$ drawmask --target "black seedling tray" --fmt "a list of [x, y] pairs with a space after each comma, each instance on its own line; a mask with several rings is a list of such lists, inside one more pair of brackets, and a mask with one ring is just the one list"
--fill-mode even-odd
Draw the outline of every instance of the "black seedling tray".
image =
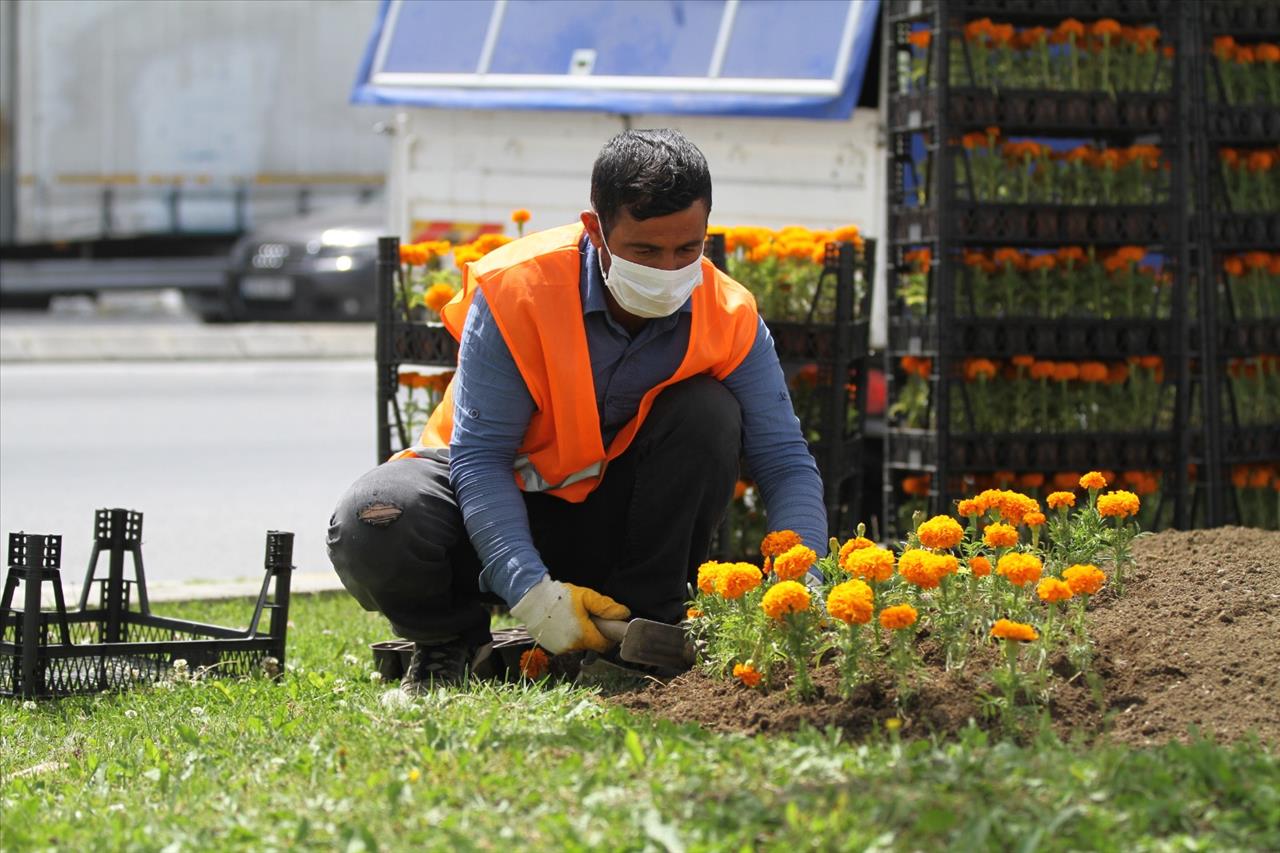
[[[8, 557], [9, 569], [0, 606], [0, 697], [52, 698], [117, 689], [160, 681], [174, 672], [174, 661], [185, 660], [190, 673], [212, 672], [221, 675], [279, 674], [284, 664], [294, 534], [271, 530], [266, 537], [265, 576], [248, 627], [244, 630], [155, 615], [150, 610], [141, 555], [142, 513], [118, 508], [98, 510], [95, 516], [95, 540], [78, 609], [69, 612], [63, 597], [60, 571], [62, 536], [10, 533]], [[52, 611], [41, 610], [41, 588], [50, 583], [57, 605]], [[95, 576], [102, 554], [109, 555], [107, 577]], [[135, 578], [124, 578], [125, 554], [132, 555]], [[23, 608], [13, 607], [19, 585], [23, 585]], [[94, 608], [87, 605], [95, 586], [99, 597]], [[259, 630], [266, 612], [266, 627]]]

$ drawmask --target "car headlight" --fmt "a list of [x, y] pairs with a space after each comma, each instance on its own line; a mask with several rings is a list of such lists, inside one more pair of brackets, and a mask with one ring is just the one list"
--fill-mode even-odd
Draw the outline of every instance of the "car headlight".
[[352, 229], [332, 228], [321, 233], [321, 244], [326, 247], [343, 247], [348, 248], [357, 246], [368, 241], [361, 232]]

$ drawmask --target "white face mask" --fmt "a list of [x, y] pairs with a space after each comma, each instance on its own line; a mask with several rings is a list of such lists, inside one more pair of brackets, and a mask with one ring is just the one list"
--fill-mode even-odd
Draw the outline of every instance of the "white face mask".
[[702, 253], [690, 264], [677, 270], [662, 270], [649, 267], [624, 259], [611, 251], [605, 242], [605, 249], [609, 251], [612, 261], [608, 273], [604, 271], [602, 254], [598, 252], [598, 261], [606, 285], [620, 306], [629, 313], [644, 318], [656, 318], [669, 316], [679, 310], [702, 281]]

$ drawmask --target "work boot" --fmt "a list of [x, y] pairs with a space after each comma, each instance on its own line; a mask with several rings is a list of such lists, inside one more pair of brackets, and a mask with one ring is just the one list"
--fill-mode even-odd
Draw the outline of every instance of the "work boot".
[[460, 685], [473, 675], [483, 677], [488, 673], [491, 644], [486, 644], [477, 649], [465, 640], [457, 640], [431, 645], [415, 642], [409, 664], [401, 682], [401, 691], [408, 696], [418, 696], [436, 687]]

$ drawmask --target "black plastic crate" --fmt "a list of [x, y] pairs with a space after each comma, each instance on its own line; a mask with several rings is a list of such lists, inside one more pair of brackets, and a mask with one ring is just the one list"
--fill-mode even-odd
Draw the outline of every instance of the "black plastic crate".
[[1280, 107], [1263, 105], [1242, 105], [1238, 106], [1216, 103], [1206, 104], [1206, 135], [1209, 139], [1219, 143], [1245, 146], [1274, 144], [1275, 140], [1280, 139]]
[[[1076, 433], [1016, 433], [982, 434], [953, 433], [946, 437], [947, 454], [945, 463], [950, 471], [960, 472], [1029, 471], [1082, 471], [1103, 468], [1122, 470], [1170, 469], [1176, 457], [1177, 440], [1173, 432], [1132, 432], [1122, 433], [1080, 432]], [[936, 471], [939, 456], [939, 438], [937, 432], [926, 430], [890, 429], [890, 467], [910, 471]]]
[[[1021, 25], [1040, 24], [1051, 25], [1069, 17], [1089, 21], [1100, 18], [1113, 18], [1126, 23], [1153, 23], [1168, 20], [1181, 10], [1183, 0], [1058, 0], [1049, 4], [1043, 0], [946, 0], [944, 9], [951, 15], [965, 20], [982, 17], [989, 17], [996, 20]], [[911, 0], [900, 0], [907, 3]]]
[[1255, 320], [1223, 322], [1218, 325], [1218, 354], [1223, 357], [1243, 357], [1266, 353], [1280, 353], [1280, 318], [1269, 320]]
[[[63, 598], [60, 569], [62, 536], [15, 533], [9, 534], [9, 570], [0, 607], [0, 695], [28, 698], [49, 698], [119, 689], [159, 681], [172, 674], [175, 660], [185, 660], [192, 674], [204, 671], [226, 676], [278, 675], [284, 666], [294, 534], [275, 530], [267, 533], [264, 581], [246, 630], [153, 615], [149, 606], [141, 556], [141, 513], [122, 509], [102, 510], [95, 515], [95, 541], [78, 610], [69, 611]], [[53, 587], [55, 610], [41, 610], [42, 585]], [[126, 554], [133, 558], [135, 578], [127, 581], [123, 575]], [[108, 575], [101, 579], [95, 575], [101, 555], [108, 555]], [[18, 585], [23, 585], [23, 608], [14, 608]], [[99, 590], [97, 607], [87, 606], [93, 587]]]
[[[1174, 97], [1169, 93], [1151, 94], [1126, 93], [1122, 99], [1108, 93], [1047, 90], [993, 90], [977, 87], [954, 87], [949, 88], [945, 106], [947, 123], [957, 131], [999, 126], [1003, 135], [1075, 134], [1092, 138], [1111, 136], [1129, 137], [1169, 129], [1176, 115]], [[930, 92], [903, 96], [891, 104], [891, 126], [895, 132], [913, 130], [937, 122], [938, 101]]]
[[[1246, 251], [1252, 249], [1271, 250], [1280, 245], [1280, 213], [1216, 213], [1212, 215], [1211, 228], [1208, 238], [1217, 251]], [[1192, 238], [1199, 238], [1200, 234], [1194, 234]]]
[[1203, 15], [1203, 26], [1207, 37], [1222, 35], [1232, 35], [1243, 38], [1263, 40], [1280, 37], [1280, 5], [1267, 0], [1248, 5], [1220, 0], [1198, 3]]
[[[1031, 355], [1038, 358], [1089, 359], [1122, 359], [1135, 354], [1167, 354], [1173, 351], [1175, 329], [1172, 321], [1137, 319], [1111, 320], [1078, 319], [1004, 318], [962, 318], [948, 322], [948, 334], [956, 351], [970, 357], [1010, 358], [1019, 355]], [[938, 325], [928, 318], [895, 318], [890, 321], [890, 348], [893, 354], [925, 355], [938, 352]]]
[[1280, 461], [1280, 423], [1247, 427], [1228, 427], [1223, 430], [1223, 460], [1225, 464], [1264, 463]]

